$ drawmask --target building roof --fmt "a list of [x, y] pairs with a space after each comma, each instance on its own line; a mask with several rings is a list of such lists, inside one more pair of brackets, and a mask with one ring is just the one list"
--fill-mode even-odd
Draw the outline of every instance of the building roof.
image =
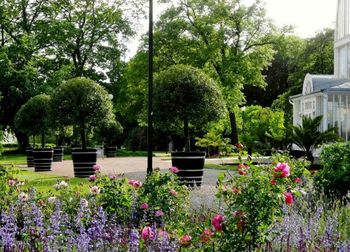
[[349, 85], [345, 86], [342, 85], [345, 83], [350, 82], [350, 79], [344, 78], [336, 78], [332, 75], [310, 75], [312, 82], [313, 88], [312, 92], [324, 91], [338, 86], [343, 86], [343, 88], [350, 88], [350, 86]]

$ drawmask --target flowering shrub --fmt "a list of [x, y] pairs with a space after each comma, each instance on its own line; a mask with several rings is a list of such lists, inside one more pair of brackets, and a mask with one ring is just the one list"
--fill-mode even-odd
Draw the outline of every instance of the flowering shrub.
[[177, 167], [172, 167], [170, 173], [166, 173], [155, 170], [151, 175], [146, 178], [146, 180], [138, 192], [138, 197], [139, 205], [147, 204], [147, 209], [139, 207], [139, 212], [142, 217], [142, 215], [146, 216], [149, 221], [155, 220], [156, 221], [161, 219], [168, 221], [175, 222], [179, 221], [177, 218], [183, 214], [185, 218], [185, 212], [184, 210], [188, 204], [188, 192], [186, 187], [179, 184], [178, 178], [175, 174], [177, 170]]
[[230, 177], [226, 182], [222, 176], [219, 182], [218, 198], [222, 201], [222, 213], [215, 215], [211, 222], [216, 232], [216, 236], [218, 243], [219, 251], [225, 251], [232, 250], [236, 251], [253, 250], [263, 243], [267, 241], [271, 226], [283, 215], [282, 208], [283, 204], [292, 205], [294, 195], [299, 195], [298, 191], [293, 189], [298, 185], [290, 179], [292, 170], [287, 163], [279, 162], [272, 167], [269, 167], [239, 164], [237, 168], [238, 174]]

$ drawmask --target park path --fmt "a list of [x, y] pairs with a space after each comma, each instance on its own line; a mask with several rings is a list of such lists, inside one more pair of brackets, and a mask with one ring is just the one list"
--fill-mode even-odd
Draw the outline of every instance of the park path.
[[[144, 180], [146, 176], [147, 164], [147, 157], [118, 157], [114, 158], [99, 158], [96, 162], [102, 166], [101, 173], [105, 175], [118, 174], [124, 174], [125, 177], [132, 179]], [[54, 162], [52, 166], [52, 171], [48, 173], [57, 175], [70, 177], [74, 177], [73, 166], [73, 162], [70, 160], [65, 160], [61, 162]], [[210, 169], [204, 169], [203, 185], [211, 185], [215, 186], [217, 181], [217, 177], [219, 173], [224, 171]], [[158, 157], [153, 157], [153, 167], [158, 168], [162, 170], [168, 170], [171, 166], [171, 160]], [[205, 163], [221, 163], [224, 161], [221, 159], [207, 159]], [[227, 163], [230, 160], [226, 160]]]

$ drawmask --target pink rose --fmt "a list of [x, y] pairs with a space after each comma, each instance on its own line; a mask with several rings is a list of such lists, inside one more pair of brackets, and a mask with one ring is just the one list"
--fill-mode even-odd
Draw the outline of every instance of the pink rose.
[[97, 177], [96, 175], [92, 175], [90, 176], [89, 177], [89, 181], [93, 182], [96, 181]]
[[206, 243], [210, 241], [210, 240], [214, 234], [213, 233], [210, 229], [205, 229], [201, 235], [200, 237], [202, 242]]
[[294, 182], [298, 184], [302, 182], [302, 179], [298, 177], [299, 178], [295, 178]]
[[223, 216], [219, 214], [218, 214], [214, 216], [211, 222], [212, 225], [214, 226], [215, 230], [221, 232], [222, 230], [222, 224], [221, 224], [223, 220]]
[[276, 173], [275, 176], [283, 178], [283, 177], [287, 177], [290, 176], [290, 168], [287, 163], [278, 163], [274, 169], [275, 173]]
[[185, 235], [180, 238], [180, 243], [182, 247], [186, 247], [190, 246], [192, 238], [190, 235]]
[[169, 191], [171, 192], [169, 193], [175, 197], [179, 196], [178, 195], [177, 191], [173, 189], [172, 189]]
[[235, 194], [241, 194], [241, 189], [237, 187], [233, 187], [232, 192]]
[[93, 166], [93, 170], [96, 171], [100, 171], [102, 167], [101, 165], [97, 164], [96, 164]]
[[153, 240], [155, 238], [155, 234], [153, 230], [152, 232], [152, 228], [148, 226], [147, 226], [145, 227], [144, 227], [141, 233], [141, 238], [146, 241], [147, 240]]
[[134, 187], [135, 188], [139, 188], [142, 184], [140, 181], [132, 179], [131, 178], [128, 182], [128, 184]]
[[145, 210], [149, 208], [149, 205], [146, 203], [142, 203], [140, 206], [140, 208]]
[[169, 168], [169, 169], [172, 173], [176, 174], [180, 171], [179, 170], [178, 168], [173, 166], [174, 167]]
[[242, 164], [238, 164], [237, 169], [239, 174], [244, 176], [245, 175], [246, 175], [250, 167], [247, 165]]
[[293, 197], [292, 193], [286, 192], [285, 194], [284, 192], [285, 202], [287, 205], [291, 205], [293, 202]]
[[157, 210], [155, 213], [155, 216], [158, 217], [162, 217], [164, 214], [165, 213], [161, 210]]

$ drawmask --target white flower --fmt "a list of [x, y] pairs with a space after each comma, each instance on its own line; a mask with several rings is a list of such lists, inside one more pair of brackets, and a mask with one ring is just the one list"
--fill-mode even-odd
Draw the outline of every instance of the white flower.
[[55, 203], [55, 202], [57, 198], [54, 196], [50, 197], [49, 197], [47, 201], [49, 201], [47, 202], [51, 204]]
[[84, 207], [87, 208], [89, 204], [88, 200], [87, 200], [83, 198], [83, 200], [82, 198], [80, 203], [82, 204], [80, 205]]
[[59, 182], [60, 188], [64, 188], [68, 187], [68, 183], [64, 181], [62, 181], [60, 183]]
[[21, 192], [18, 196], [18, 197], [21, 202], [26, 202], [28, 199], [29, 198], [27, 193]]
[[60, 181], [62, 182], [57, 183], [54, 185], [53, 186], [54, 188], [58, 190], [58, 189], [67, 188], [68, 187], [68, 183], [64, 181]]
[[92, 194], [96, 194], [95, 195], [100, 193], [100, 188], [96, 186], [92, 186], [90, 189], [90, 191]]

